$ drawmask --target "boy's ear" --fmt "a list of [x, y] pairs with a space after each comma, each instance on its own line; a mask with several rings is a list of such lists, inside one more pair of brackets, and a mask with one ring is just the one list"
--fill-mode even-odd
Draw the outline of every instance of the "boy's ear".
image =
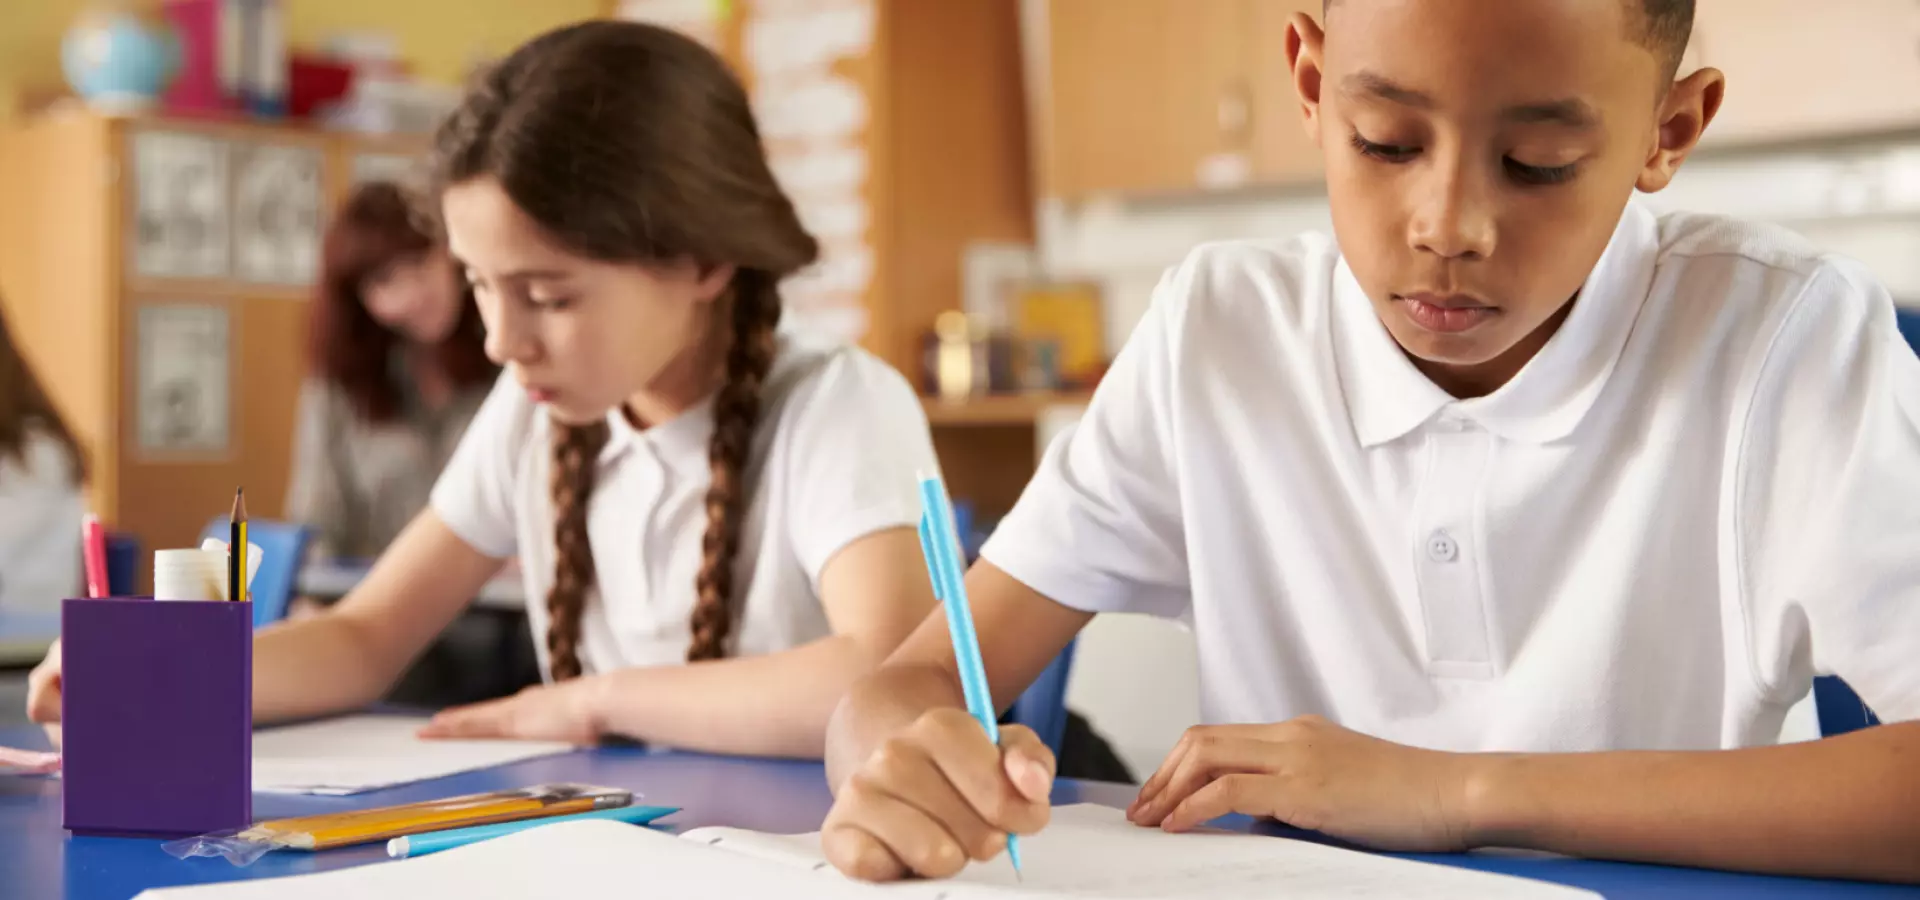
[[1324, 60], [1324, 31], [1308, 12], [1296, 12], [1290, 17], [1285, 42], [1285, 50], [1297, 96], [1300, 103], [1304, 126], [1310, 139], [1317, 145], [1320, 141], [1320, 105], [1323, 86]]
[[712, 301], [724, 294], [732, 283], [738, 267], [729, 263], [716, 263], [714, 264], [701, 264], [698, 270], [696, 289], [696, 297], [703, 302]]
[[1636, 183], [1639, 191], [1651, 193], [1664, 189], [1672, 180], [1685, 160], [1695, 148], [1720, 107], [1724, 97], [1725, 77], [1718, 69], [1703, 68], [1675, 82], [1661, 105], [1655, 143]]

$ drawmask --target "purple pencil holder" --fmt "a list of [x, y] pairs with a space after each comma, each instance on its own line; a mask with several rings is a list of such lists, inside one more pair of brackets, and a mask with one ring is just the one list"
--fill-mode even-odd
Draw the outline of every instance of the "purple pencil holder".
[[144, 598], [66, 599], [62, 606], [63, 704], [62, 766], [64, 827], [78, 835], [173, 838], [247, 827], [251, 822], [251, 764], [252, 606], [251, 602], [159, 601]]

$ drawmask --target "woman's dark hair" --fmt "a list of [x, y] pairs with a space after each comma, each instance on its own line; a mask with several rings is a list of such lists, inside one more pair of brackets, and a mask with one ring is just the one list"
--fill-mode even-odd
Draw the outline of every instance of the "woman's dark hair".
[[[330, 225], [323, 241], [319, 294], [310, 321], [311, 360], [314, 373], [344, 391], [360, 415], [370, 422], [388, 422], [400, 413], [403, 388], [391, 366], [394, 349], [408, 339], [376, 321], [365, 305], [365, 283], [387, 266], [427, 255], [438, 242], [416, 214], [416, 207], [397, 184], [370, 181], [355, 188]], [[497, 377], [498, 369], [485, 357], [483, 328], [474, 305], [462, 296], [457, 326], [434, 350], [433, 360], [457, 389], [487, 383]]]
[[[435, 177], [440, 188], [477, 178], [491, 177], [515, 204], [571, 253], [602, 261], [650, 265], [689, 259], [704, 265], [732, 264], [737, 271], [717, 312], [726, 321], [725, 379], [715, 401], [702, 563], [698, 574], [688, 661], [722, 658], [733, 622], [733, 573], [745, 498], [744, 469], [760, 413], [760, 392], [775, 356], [779, 280], [815, 261], [818, 249], [771, 173], [747, 96], [728, 66], [703, 46], [673, 31], [634, 22], [594, 21], [561, 28], [532, 40], [482, 76], [437, 135]], [[598, 450], [608, 438], [605, 425], [570, 427], [555, 423], [551, 493], [555, 510], [556, 576], [548, 598], [550, 672], [557, 681], [580, 675], [579, 623], [595, 573], [585, 527]]]
[[27, 445], [29, 437], [36, 431], [53, 439], [67, 452], [71, 464], [74, 485], [87, 481], [87, 461], [79, 442], [60, 415], [11, 336], [4, 312], [0, 314], [0, 459], [9, 458], [24, 466], [27, 462]]

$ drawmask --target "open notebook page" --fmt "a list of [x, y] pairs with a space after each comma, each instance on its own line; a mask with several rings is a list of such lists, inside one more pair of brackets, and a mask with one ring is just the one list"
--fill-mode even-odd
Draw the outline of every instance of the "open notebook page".
[[468, 900], [521, 900], [526, 897], [595, 900], [602, 898], [666, 897], [690, 900], [736, 900], [747, 897], [777, 897], [798, 900], [834, 900], [877, 896], [878, 888], [801, 873], [778, 863], [751, 858], [690, 842], [660, 831], [606, 820], [584, 820], [548, 825], [422, 857], [307, 875], [145, 891], [135, 900], [421, 900], [440, 896]]
[[427, 740], [414, 736], [427, 719], [408, 717], [359, 715], [257, 732], [253, 740], [253, 790], [272, 793], [349, 794], [466, 772], [573, 750], [573, 745], [555, 742], [488, 740]]
[[317, 900], [348, 896], [361, 900], [416, 900], [433, 895], [478, 899], [561, 896], [573, 900], [637, 896], [699, 899], [771, 896], [809, 900], [912, 898], [916, 900], [962, 900], [994, 898], [1161, 898], [1202, 896], [1209, 900], [1433, 897], [1484, 900], [1553, 900], [1594, 897], [1590, 893], [1537, 882], [1374, 856], [1277, 838], [1226, 834], [1169, 835], [1128, 825], [1117, 811], [1086, 807], [1057, 809], [1053, 825], [1025, 842], [1026, 881], [1015, 882], [1005, 860], [972, 866], [955, 880], [874, 886], [845, 879], [820, 861], [816, 835], [779, 836], [727, 829], [697, 829], [680, 836], [604, 820], [553, 824], [424, 857], [288, 878], [147, 891], [143, 900]]
[[[1476, 900], [1550, 900], [1598, 897], [1587, 891], [1513, 877], [1391, 858], [1278, 837], [1217, 832], [1171, 834], [1130, 824], [1120, 810], [1095, 805], [1056, 807], [1050, 825], [1039, 834], [1022, 838], [1023, 873], [1018, 879], [1004, 856], [988, 863], [974, 863], [951, 881], [900, 887], [947, 900], [1000, 897], [1157, 898], [1202, 896], [1212, 900], [1285, 896], [1291, 900], [1322, 898], [1458, 898]], [[838, 877], [821, 856], [818, 834], [776, 835], [734, 829], [708, 828], [688, 831], [681, 838], [819, 872], [822, 877]]]

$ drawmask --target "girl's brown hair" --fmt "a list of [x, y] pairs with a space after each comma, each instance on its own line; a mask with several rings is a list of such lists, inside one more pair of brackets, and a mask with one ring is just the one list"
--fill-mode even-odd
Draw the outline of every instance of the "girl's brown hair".
[[83, 483], [87, 480], [87, 462], [80, 444], [63, 420], [11, 337], [5, 314], [0, 312], [0, 458], [11, 458], [23, 466], [28, 462], [26, 453], [28, 438], [37, 431], [55, 440], [68, 453], [75, 485]]
[[[441, 186], [488, 176], [556, 241], [579, 255], [604, 261], [650, 265], [680, 260], [736, 266], [736, 274], [716, 312], [727, 321], [724, 383], [715, 399], [702, 564], [697, 579], [688, 661], [722, 658], [733, 622], [734, 562], [747, 490], [742, 480], [760, 412], [760, 390], [773, 362], [780, 309], [777, 282], [816, 260], [817, 247], [771, 173], [746, 94], [724, 63], [699, 43], [666, 29], [635, 23], [596, 20], [562, 28], [530, 41], [482, 77], [437, 135], [435, 178]], [[578, 676], [580, 621], [594, 569], [585, 528], [597, 454], [607, 439], [605, 426], [567, 427], [555, 424], [551, 491], [555, 510], [556, 577], [548, 598], [550, 672], [557, 681]]]
[[[391, 264], [423, 256], [434, 249], [438, 240], [425, 227], [401, 187], [389, 182], [368, 182], [356, 188], [333, 219], [324, 237], [318, 296], [310, 315], [310, 351], [314, 373], [344, 391], [362, 417], [374, 423], [390, 421], [400, 413], [402, 388], [391, 368], [393, 352], [407, 338], [377, 322], [365, 306], [364, 287], [368, 279]], [[432, 359], [457, 390], [490, 382], [498, 375], [498, 369], [485, 357], [483, 328], [474, 305], [462, 296], [460, 317], [452, 333], [434, 348]]]

